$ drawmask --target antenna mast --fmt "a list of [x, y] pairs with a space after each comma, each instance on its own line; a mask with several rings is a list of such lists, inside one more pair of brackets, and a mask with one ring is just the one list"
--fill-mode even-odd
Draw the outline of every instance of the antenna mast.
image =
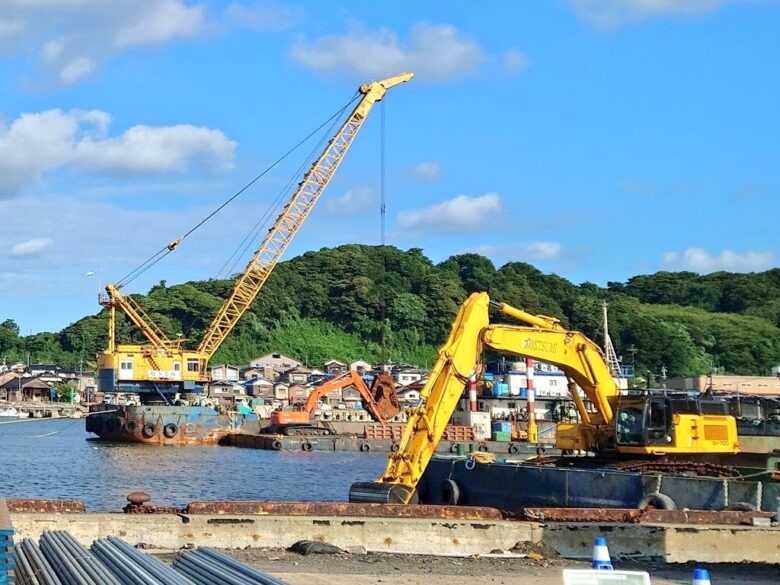
[[609, 334], [608, 325], [608, 304], [606, 300], [602, 300], [604, 342], [604, 348], [607, 362], [610, 372], [613, 377], [622, 377], [622, 368]]

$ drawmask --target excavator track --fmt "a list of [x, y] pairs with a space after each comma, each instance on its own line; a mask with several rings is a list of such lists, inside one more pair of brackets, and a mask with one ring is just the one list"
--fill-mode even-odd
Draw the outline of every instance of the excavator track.
[[586, 469], [610, 469], [618, 471], [623, 471], [645, 473], [661, 472], [676, 475], [693, 475], [705, 477], [734, 478], [742, 475], [733, 467], [705, 462], [689, 461], [660, 461], [643, 459], [617, 460], [592, 457], [557, 457], [551, 456], [532, 459], [527, 463], [560, 467], [570, 467]]

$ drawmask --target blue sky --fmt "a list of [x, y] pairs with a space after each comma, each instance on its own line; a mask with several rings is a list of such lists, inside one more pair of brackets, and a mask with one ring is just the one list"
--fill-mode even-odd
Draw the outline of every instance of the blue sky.
[[[605, 282], [663, 269], [758, 271], [776, 266], [780, 136], [780, 2], [770, 0], [554, 0], [542, 2], [397, 2], [393, 3], [182, 0], [36, 0], [9, 0], [0, 4], [0, 210], [0, 319], [15, 318], [24, 333], [58, 329], [98, 309], [95, 292], [107, 281], [116, 281], [165, 243], [176, 238], [345, 104], [360, 83], [412, 69], [417, 78], [389, 93], [386, 104], [388, 242], [402, 248], [421, 247], [435, 262], [465, 251], [483, 252], [496, 262], [527, 261], [576, 281]], [[316, 209], [285, 256], [350, 242], [379, 243], [380, 110], [377, 106]], [[145, 292], [151, 284], [213, 277], [305, 158], [303, 149], [125, 291]]]

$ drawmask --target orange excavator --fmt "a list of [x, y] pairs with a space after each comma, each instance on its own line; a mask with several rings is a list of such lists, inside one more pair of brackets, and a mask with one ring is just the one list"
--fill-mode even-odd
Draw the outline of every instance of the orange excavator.
[[324, 396], [331, 392], [353, 386], [361, 396], [363, 406], [373, 420], [383, 424], [400, 412], [401, 408], [395, 392], [395, 386], [391, 377], [385, 372], [376, 373], [369, 388], [357, 370], [350, 371], [325, 382], [314, 388], [301, 409], [278, 409], [271, 413], [271, 423], [265, 432], [288, 435], [330, 435], [332, 430], [318, 425], [314, 417], [318, 402]]

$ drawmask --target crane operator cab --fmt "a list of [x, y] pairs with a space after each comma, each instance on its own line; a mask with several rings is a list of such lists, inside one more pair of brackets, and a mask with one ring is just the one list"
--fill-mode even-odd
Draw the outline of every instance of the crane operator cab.
[[657, 455], [679, 452], [711, 452], [714, 447], [721, 451], [725, 448], [738, 453], [739, 447], [735, 421], [728, 413], [728, 405], [724, 402], [690, 397], [683, 393], [668, 393], [664, 392], [638, 396], [621, 396], [617, 405], [615, 420], [615, 433], [616, 445], [619, 452]]

